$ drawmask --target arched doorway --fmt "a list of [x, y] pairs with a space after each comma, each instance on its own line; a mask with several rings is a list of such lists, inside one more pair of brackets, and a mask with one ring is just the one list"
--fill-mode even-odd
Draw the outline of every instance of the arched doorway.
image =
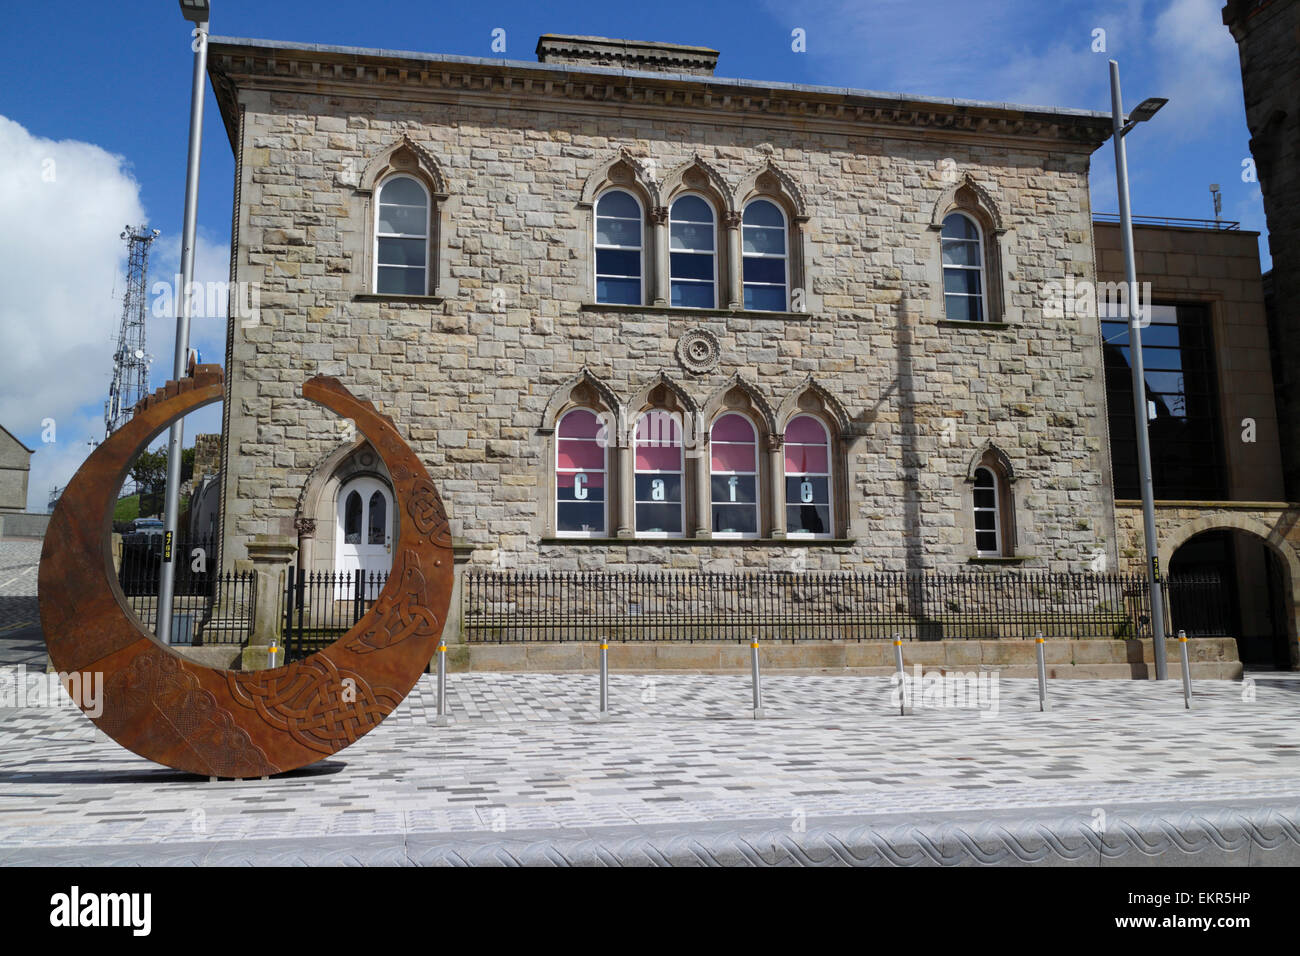
[[[366, 573], [367, 579], [372, 574], [387, 574], [391, 568], [394, 528], [391, 490], [375, 477], [358, 477], [342, 485], [337, 498], [335, 540], [335, 570], [350, 579], [358, 569]], [[351, 588], [341, 585], [340, 598], [351, 595]]]
[[1218, 527], [1192, 535], [1175, 550], [1169, 563], [1170, 580], [1192, 576], [1217, 576], [1222, 582], [1218, 609], [1204, 609], [1194, 587], [1180, 590], [1171, 586], [1170, 602], [1174, 628], [1179, 627], [1179, 620], [1209, 621], [1237, 640], [1239, 658], [1248, 669], [1290, 668], [1288, 595], [1291, 585], [1286, 565], [1263, 539], [1251, 532]]

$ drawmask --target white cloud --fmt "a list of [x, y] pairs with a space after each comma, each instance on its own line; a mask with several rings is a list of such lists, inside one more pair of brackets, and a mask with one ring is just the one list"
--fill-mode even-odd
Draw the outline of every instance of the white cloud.
[[5, 293], [0, 303], [0, 422], [31, 445], [39, 439], [43, 419], [55, 419], [58, 441], [55, 445], [37, 445], [28, 501], [43, 507], [50, 474], [63, 472], [72, 459], [85, 456], [90, 421], [85, 406], [102, 401], [108, 385], [112, 347], [121, 302], [112, 294], [126, 254], [119, 236], [125, 224], [143, 221], [138, 185], [124, 160], [92, 144], [70, 140], [56, 141], [35, 136], [20, 125], [0, 115], [0, 255]]
[[1161, 118], [1162, 125], [1176, 141], [1185, 141], [1203, 134], [1241, 110], [1242, 95], [1237, 44], [1221, 21], [1222, 3], [1217, 0], [1173, 0], [1156, 19], [1152, 43], [1158, 68], [1159, 92], [1170, 100]]
[[[103, 438], [102, 410], [112, 373], [111, 357], [121, 315], [126, 247], [120, 236], [124, 225], [148, 222], [127, 160], [86, 142], [39, 138], [19, 124], [0, 115], [0, 277], [5, 293], [0, 299], [0, 422], [35, 451], [29, 483], [28, 509], [44, 512], [50, 485], [64, 485], [91, 450], [87, 440]], [[173, 315], [148, 319], [148, 350], [154, 355], [151, 388], [171, 377], [175, 327]], [[229, 245], [201, 236], [196, 247], [196, 281], [227, 280]], [[201, 349], [205, 361], [220, 362], [224, 344], [224, 299], [220, 315], [194, 318], [191, 342]], [[153, 246], [149, 281], [169, 281], [179, 267], [179, 237], [165, 235]], [[220, 431], [220, 407], [206, 409], [187, 420], [186, 444], [197, 431]], [[44, 420], [54, 420], [56, 442], [41, 442]]]

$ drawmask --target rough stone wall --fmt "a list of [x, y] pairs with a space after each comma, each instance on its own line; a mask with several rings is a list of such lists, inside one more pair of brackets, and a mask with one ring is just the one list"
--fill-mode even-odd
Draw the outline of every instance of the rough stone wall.
[[217, 434], [200, 434], [195, 436], [195, 456], [193, 472], [192, 490], [197, 488], [205, 476], [218, 474], [220, 470], [221, 448], [221, 436]]
[[1264, 201], [1272, 259], [1276, 317], [1273, 325], [1274, 347], [1280, 353], [1277, 403], [1288, 499], [1300, 499], [1300, 216], [1300, 77], [1300, 1], [1277, 0], [1261, 6], [1246, 2], [1228, 3], [1223, 16], [1238, 43], [1251, 148]]
[[[447, 503], [453, 534], [475, 545], [475, 559], [507, 567], [593, 568], [625, 563], [675, 567], [784, 567], [799, 559], [810, 569], [957, 567], [974, 555], [967, 474], [972, 458], [991, 440], [1006, 453], [1016, 473], [1017, 552], [1042, 570], [1084, 570], [1099, 547], [1115, 562], [1114, 519], [1097, 319], [1043, 316], [1043, 283], [1094, 276], [1086, 148], [972, 145], [927, 130], [901, 137], [840, 134], [688, 122], [648, 109], [644, 118], [473, 106], [252, 91], [241, 93], [246, 119], [237, 275], [261, 289], [261, 321], [233, 324], [230, 475], [225, 476], [226, 563], [243, 556], [242, 542], [257, 532], [292, 534], [302, 487], [312, 469], [341, 444], [335, 422], [297, 396], [301, 381], [317, 372], [332, 374], [391, 414], [428, 466]], [[810, 373], [864, 430], [847, 453], [850, 547], [809, 546], [806, 557], [778, 547], [694, 544], [607, 546], [541, 544], [546, 508], [543, 412], [556, 391], [587, 366], [624, 402], [661, 371], [675, 379], [701, 405], [737, 372], [753, 383], [774, 409]], [[663, 176], [698, 153], [732, 186], [768, 157], [801, 189], [805, 200], [808, 313], [753, 316], [675, 309], [591, 310], [590, 212], [578, 206], [585, 179], [621, 147]], [[434, 158], [447, 179], [449, 197], [441, 211], [441, 303], [356, 299], [368, 290], [369, 225], [354, 174], [404, 135]], [[935, 204], [950, 186], [953, 166], [990, 195], [1003, 219], [1005, 329], [942, 326], [938, 234], [929, 227]], [[712, 373], [688, 375], [673, 355], [679, 335], [699, 325], [715, 334], [722, 358]], [[504, 310], [493, 310], [495, 289], [503, 290]]]

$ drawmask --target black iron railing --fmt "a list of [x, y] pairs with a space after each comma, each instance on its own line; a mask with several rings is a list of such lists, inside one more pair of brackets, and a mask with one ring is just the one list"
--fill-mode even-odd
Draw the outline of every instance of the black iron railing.
[[[251, 634], [256, 590], [256, 574], [251, 571], [219, 573], [215, 567], [215, 538], [178, 539], [173, 549], [175, 583], [172, 610], [172, 643], [179, 645], [244, 644]], [[163, 538], [161, 534], [132, 534], [123, 536], [118, 581], [128, 605], [145, 627], [156, 632], [159, 617], [158, 592]]]
[[[854, 641], [891, 639], [930, 640], [949, 638], [1031, 638], [1038, 633], [1050, 638], [1127, 638], [1150, 634], [1150, 594], [1143, 575], [1031, 573], [643, 572], [503, 572], [471, 570], [466, 573], [463, 624], [466, 640], [473, 642], [545, 642], [604, 639], [619, 641]], [[1219, 580], [1204, 577], [1169, 589], [1175, 597], [1171, 627], [1183, 627], [1192, 636], [1207, 636], [1206, 611], [1222, 605]], [[1199, 595], [1195, 603], [1180, 599], [1194, 590]]]
[[360, 619], [378, 596], [388, 578], [387, 572], [344, 571], [340, 572], [308, 572], [300, 568], [290, 568], [287, 583], [281, 604], [286, 662], [301, 659], [331, 643]]

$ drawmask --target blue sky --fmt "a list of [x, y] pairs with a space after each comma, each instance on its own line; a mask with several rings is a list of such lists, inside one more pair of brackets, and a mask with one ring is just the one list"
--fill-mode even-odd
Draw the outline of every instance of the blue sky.
[[[815, 0], [628, 5], [584, 2], [456, 5], [398, 0], [370, 2], [213, 0], [213, 34], [492, 57], [492, 30], [505, 29], [509, 59], [534, 60], [537, 36], [550, 31], [708, 45], [721, 51], [718, 75], [1108, 111], [1107, 57], [1120, 60], [1127, 106], [1154, 94], [1172, 101], [1157, 118], [1128, 137], [1131, 184], [1135, 214], [1201, 218], [1213, 216], [1208, 184], [1223, 184], [1223, 216], [1264, 233], [1259, 186], [1241, 177], [1249, 152], [1236, 47], [1220, 18], [1220, 0], [1055, 3], [973, 0]], [[50, 484], [65, 482], [89, 450], [86, 439], [102, 437], [102, 409], [120, 310], [126, 249], [116, 236], [127, 221], [146, 221], [163, 232], [153, 255], [151, 282], [176, 273], [183, 202], [191, 59], [187, 27], [174, 0], [108, 4], [50, 0], [7, 8], [0, 50], [7, 68], [0, 96], [0, 274], [0, 422], [36, 451], [28, 507], [42, 511]], [[209, 89], [201, 180], [198, 278], [226, 279], [234, 162]], [[1097, 212], [1116, 211], [1112, 146], [1108, 144], [1093, 156], [1093, 205]], [[149, 328], [155, 386], [170, 373], [175, 318], [157, 315]], [[223, 322], [219, 316], [197, 317], [193, 335], [206, 360], [222, 361]], [[208, 409], [187, 423], [187, 445], [195, 432], [219, 430], [218, 412]], [[792, 51], [792, 30], [806, 34], [806, 52]], [[41, 442], [48, 418], [56, 423], [56, 441]], [[1106, 52], [1093, 52], [1102, 29]], [[1266, 236], [1261, 235], [1261, 253], [1268, 268]]]

